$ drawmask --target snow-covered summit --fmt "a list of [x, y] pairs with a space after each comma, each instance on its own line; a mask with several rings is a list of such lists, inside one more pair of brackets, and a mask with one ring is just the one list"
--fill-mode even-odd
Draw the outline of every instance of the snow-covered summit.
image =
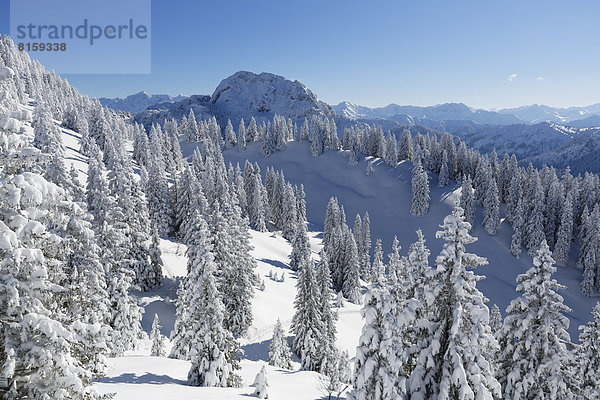
[[319, 100], [316, 95], [303, 84], [296, 80], [292, 81], [282, 76], [264, 72], [259, 74], [246, 71], [240, 71], [221, 81], [211, 97], [211, 103], [219, 106], [230, 114], [242, 117], [259, 114], [267, 114], [271, 115], [278, 114], [295, 119], [309, 116], [315, 114], [333, 116], [335, 113], [329, 105]]

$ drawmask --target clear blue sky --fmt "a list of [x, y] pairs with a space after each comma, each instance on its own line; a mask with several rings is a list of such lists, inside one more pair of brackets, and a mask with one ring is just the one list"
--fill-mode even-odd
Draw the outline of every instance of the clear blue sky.
[[[266, 1], [163, 1], [153, 0], [152, 5], [152, 73], [148, 75], [67, 75], [69, 81], [89, 96], [123, 96], [142, 90], [152, 93], [211, 94], [220, 80], [239, 70], [268, 71], [302, 81], [323, 100], [332, 104], [345, 100], [367, 106], [382, 106], [390, 103], [428, 105], [446, 102], [463, 102], [474, 107], [497, 108], [537, 103], [555, 106], [584, 105], [600, 102], [600, 2], [596, 0], [582, 1], [370, 1], [338, 0]], [[8, 0], [0, 0], [0, 32], [8, 33]]]

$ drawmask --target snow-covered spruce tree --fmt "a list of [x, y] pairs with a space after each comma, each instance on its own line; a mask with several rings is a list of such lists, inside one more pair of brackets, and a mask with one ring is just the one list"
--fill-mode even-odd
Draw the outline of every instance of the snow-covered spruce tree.
[[560, 225], [556, 234], [556, 244], [553, 253], [553, 257], [555, 260], [557, 265], [566, 266], [569, 260], [571, 245], [573, 238], [573, 227], [574, 223], [572, 194], [570, 192], [566, 199], [560, 221]]
[[489, 234], [494, 235], [497, 233], [500, 224], [499, 207], [499, 197], [498, 190], [495, 179], [492, 178], [487, 187], [487, 190], [485, 198], [483, 202], [484, 204], [484, 215], [483, 224], [484, 228]]
[[342, 286], [342, 292], [347, 300], [355, 304], [361, 304], [362, 300], [361, 287], [359, 279], [360, 277], [360, 266], [358, 250], [354, 237], [347, 229], [345, 239], [345, 257], [347, 261], [345, 265], [344, 278]]
[[398, 156], [400, 160], [412, 160], [413, 150], [412, 142], [412, 138], [411, 134], [409, 130], [405, 129], [401, 135], [399, 147], [398, 152]]
[[329, 245], [330, 239], [334, 230], [339, 224], [340, 216], [339, 217], [340, 211], [338, 203], [337, 198], [331, 197], [329, 201], [327, 206], [325, 219], [324, 223], [323, 234], [323, 245], [326, 249]]
[[226, 205], [223, 213], [215, 203], [213, 214], [209, 220], [210, 224], [213, 252], [217, 268], [216, 272], [219, 291], [222, 297], [222, 301], [225, 308], [224, 325], [236, 337], [243, 335], [252, 323], [252, 312], [251, 301], [253, 294], [252, 278], [255, 261], [249, 254], [251, 248], [249, 244], [249, 235], [245, 221], [239, 215], [239, 208]]
[[238, 130], [237, 147], [238, 151], [242, 151], [246, 149], [247, 143], [246, 129], [243, 117], [240, 121], [240, 122]]
[[414, 215], [422, 216], [428, 213], [430, 200], [428, 177], [427, 173], [423, 168], [420, 162], [417, 160], [412, 172], [412, 199], [410, 213]]
[[311, 255], [309, 239], [306, 228], [306, 224], [303, 222], [297, 222], [294, 236], [291, 243], [292, 245], [292, 251], [289, 256], [290, 260], [289, 265], [291, 269], [295, 271], [299, 270], [299, 268], [303, 260], [309, 260]]
[[154, 125], [151, 130], [150, 135], [150, 157], [147, 168], [148, 170], [148, 184], [146, 191], [148, 202], [148, 209], [151, 221], [156, 224], [159, 234], [166, 235], [171, 232], [172, 224], [172, 211], [168, 201], [169, 197], [169, 191], [164, 161], [164, 155], [162, 150], [161, 141], [162, 131], [158, 125]]
[[544, 190], [538, 173], [536, 172], [532, 178], [531, 204], [529, 208], [530, 210], [523, 229], [524, 243], [529, 255], [533, 257], [536, 253], [545, 237], [544, 228], [543, 224], [544, 220], [543, 212], [544, 208]]
[[441, 162], [441, 166], [438, 177], [438, 187], [444, 187], [448, 185], [449, 179], [448, 160], [448, 156], [446, 150], [443, 150], [443, 153]]
[[161, 334], [160, 329], [161, 327], [159, 319], [158, 314], [155, 314], [153, 322], [151, 331], [150, 338], [152, 344], [151, 351], [151, 356], [163, 357], [166, 356], [165, 341], [165, 337]]
[[576, 369], [575, 372], [581, 381], [580, 386], [580, 393], [583, 399], [595, 399], [600, 398], [600, 390], [597, 385], [600, 379], [600, 303], [597, 303], [592, 312], [592, 319], [585, 325], [580, 325], [579, 344], [575, 350]]
[[436, 261], [437, 282], [425, 296], [431, 304], [431, 314], [425, 317], [425, 321], [416, 323], [426, 327], [423, 334], [418, 337], [415, 347], [418, 351], [418, 356], [408, 384], [408, 392], [411, 399], [449, 398], [472, 398], [489, 399], [500, 395], [500, 385], [494, 376], [493, 353], [498, 347], [489, 327], [489, 312], [484, 303], [486, 299], [476, 286], [476, 282], [482, 278], [467, 270], [488, 263], [485, 259], [465, 251], [465, 245], [472, 243], [478, 239], [469, 235], [469, 225], [464, 219], [463, 210], [456, 204], [452, 214], [446, 217], [441, 231], [437, 232], [435, 236], [445, 241], [441, 252]]
[[235, 147], [237, 143], [237, 140], [235, 132], [231, 122], [231, 120], [228, 120], [225, 130], [225, 137], [224, 148], [227, 149], [231, 149]]
[[397, 141], [394, 135], [389, 135], [386, 139], [386, 145], [384, 158], [387, 165], [391, 167], [395, 167], [398, 161]]
[[266, 367], [264, 364], [260, 371], [256, 376], [252, 386], [254, 386], [256, 391], [252, 394], [260, 399], [268, 399], [267, 387], [269, 386], [266, 375], [267, 374]]
[[503, 397], [513, 399], [532, 399], [537, 398], [564, 399], [575, 398], [572, 389], [573, 382], [568, 369], [571, 356], [567, 347], [571, 344], [568, 332], [569, 320], [563, 313], [571, 311], [563, 302], [563, 298], [555, 291], [565, 288], [551, 277], [556, 270], [549, 249], [544, 239], [533, 261], [534, 266], [525, 273], [517, 277], [518, 286], [516, 290], [523, 294], [511, 302], [507, 309], [503, 327], [497, 336], [500, 343], [497, 375], [502, 386]]
[[502, 326], [502, 316], [499, 308], [495, 303], [492, 307], [490, 314], [490, 327], [492, 331], [492, 333], [496, 334], [501, 328]]
[[288, 345], [282, 325], [280, 320], [278, 319], [275, 325], [271, 342], [269, 348], [268, 360], [270, 365], [280, 368], [288, 369], [292, 369], [289, 346]]
[[464, 211], [465, 219], [471, 226], [471, 230], [474, 226], [474, 203], [473, 190], [472, 183], [470, 177], [464, 177], [462, 183], [460, 202], [460, 206]]
[[[57, 210], [67, 202], [63, 189], [47, 181], [38, 174], [30, 172], [31, 168], [39, 167], [45, 156], [28, 145], [26, 136], [13, 134], [0, 128], [0, 202], [0, 338], [2, 345], [0, 352], [1, 377], [8, 382], [8, 392], [2, 394], [7, 399], [27, 398], [38, 399], [94, 398], [98, 397], [90, 385], [92, 373], [83, 367], [82, 362], [74, 357], [78, 343], [78, 330], [65, 324], [65, 316], [57, 303], [57, 296], [64, 290], [59, 287], [54, 272], [60, 274], [64, 266], [60, 258], [64, 239], [47, 229], [47, 224], [54, 219], [57, 224], [62, 217]], [[39, 196], [41, 190], [45, 195]]]
[[312, 259], [302, 259], [298, 268], [297, 293], [294, 304], [295, 308], [295, 313], [292, 320], [292, 330], [294, 334], [292, 349], [301, 360], [302, 368], [306, 370], [320, 371], [320, 363], [322, 356], [320, 347], [321, 337], [324, 333], [325, 329], [322, 319], [319, 302], [320, 294], [319, 288], [316, 282], [314, 270], [314, 263]]
[[385, 270], [383, 264], [374, 264], [373, 280], [366, 295], [365, 304], [360, 313], [365, 321], [355, 356], [354, 389], [349, 395], [349, 399], [360, 400], [398, 399], [405, 397], [405, 380], [400, 373], [400, 365], [398, 361], [393, 336], [393, 328], [394, 320], [392, 312], [392, 300], [388, 290], [384, 274]]
[[521, 254], [522, 250], [522, 239], [524, 224], [523, 206], [523, 202], [520, 197], [517, 202], [516, 208], [514, 209], [512, 218], [513, 222], [513, 233], [511, 241], [510, 250], [511, 254], [517, 258], [519, 258]]
[[371, 237], [370, 228], [370, 218], [368, 212], [364, 213], [361, 232], [362, 236], [361, 235], [360, 245], [357, 241], [357, 245], [359, 249], [360, 268], [361, 278], [364, 280], [369, 280], [370, 264]]
[[293, 237], [294, 233], [295, 223], [298, 219], [296, 209], [297, 205], [296, 201], [295, 192], [291, 184], [287, 183], [283, 189], [283, 202], [282, 229], [282, 236], [289, 240]]
[[160, 239], [158, 235], [158, 230], [153, 224], [152, 231], [152, 239], [151, 244], [149, 248], [149, 253], [151, 268], [146, 270], [146, 287], [153, 287], [162, 282], [163, 272], [162, 273], [163, 268], [162, 255], [160, 248]]
[[377, 239], [374, 251], [373, 259], [373, 263], [371, 272], [372, 278], [376, 274], [382, 269], [385, 271], [385, 267], [383, 261], [383, 252], [381, 239]]
[[177, 343], [173, 350], [189, 347], [189, 357], [192, 363], [188, 376], [190, 384], [194, 386], [207, 386], [236, 387], [240, 385], [241, 379], [235, 372], [239, 367], [240, 349], [231, 332], [224, 327], [224, 317], [225, 309], [218, 291], [214, 273], [216, 268], [210, 242], [208, 227], [203, 217], [196, 212], [194, 215], [197, 234], [194, 242], [188, 246], [194, 247], [193, 256], [188, 261], [188, 274], [183, 283], [183, 299], [178, 300], [177, 324], [174, 340]]
[[328, 262], [326, 254], [322, 251], [320, 260], [317, 267], [316, 281], [319, 287], [319, 305], [322, 324], [324, 329], [320, 338], [321, 342], [319, 346], [321, 355], [320, 366], [320, 372], [326, 375], [330, 374], [337, 369], [338, 350], [335, 345], [337, 331], [336, 324], [338, 317], [337, 313], [331, 308], [332, 293], [331, 289], [332, 283]]

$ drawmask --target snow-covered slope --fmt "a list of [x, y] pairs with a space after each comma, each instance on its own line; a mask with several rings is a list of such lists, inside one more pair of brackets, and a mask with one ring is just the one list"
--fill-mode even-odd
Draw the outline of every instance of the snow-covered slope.
[[[409, 245], [416, 240], [415, 230], [422, 229], [432, 253], [431, 263], [441, 249], [442, 241], [435, 238], [435, 233], [460, 193], [451, 186], [442, 189], [435, 187], [437, 177], [431, 176], [431, 209], [425, 217], [417, 217], [409, 214], [411, 199], [411, 163], [403, 163], [393, 170], [380, 161], [376, 162], [374, 175], [365, 175], [366, 161], [363, 157], [358, 166], [347, 166], [347, 152], [328, 152], [316, 158], [311, 157], [308, 143], [288, 143], [288, 149], [265, 158], [256, 144], [250, 145], [248, 150], [241, 153], [233, 150], [224, 152], [226, 161], [243, 165], [245, 159], [258, 162], [263, 172], [267, 166], [283, 169], [287, 180], [297, 184], [303, 183], [306, 191], [307, 215], [312, 232], [322, 230], [327, 202], [331, 196], [337, 196], [340, 203], [344, 205], [349, 225], [353, 224], [355, 213], [370, 212], [372, 240], [382, 238], [385, 254], [390, 253], [392, 238], [397, 235], [403, 249], [401, 253], [406, 254]], [[492, 303], [497, 303], [503, 311], [511, 299], [515, 297], [516, 277], [532, 266], [532, 258], [524, 254], [518, 261], [508, 252], [513, 228], [503, 222], [497, 235], [491, 236], [482, 229], [482, 211], [478, 208], [474, 233], [480, 240], [469, 247], [470, 251], [488, 258], [490, 264], [477, 270], [488, 278], [477, 284]], [[572, 260], [568, 267], [559, 269], [555, 277], [568, 288], [561, 293], [572, 310], [570, 332], [573, 339], [577, 339], [577, 326], [588, 321], [591, 310], [597, 299], [586, 298], [580, 291], [581, 273]], [[185, 151], [188, 156], [192, 148], [186, 147]]]
[[154, 95], [141, 91], [141, 92], [127, 96], [126, 98], [100, 98], [98, 99], [102, 105], [113, 109], [134, 113], [142, 111], [148, 107], [158, 103], [172, 103], [181, 101], [187, 98], [187, 96], [179, 95], [174, 97], [164, 94], [154, 94]]

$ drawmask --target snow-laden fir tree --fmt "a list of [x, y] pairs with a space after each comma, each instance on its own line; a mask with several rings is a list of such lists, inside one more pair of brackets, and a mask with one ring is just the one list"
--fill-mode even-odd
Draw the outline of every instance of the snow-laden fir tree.
[[231, 149], [235, 147], [237, 143], [237, 140], [235, 132], [231, 122], [231, 120], [228, 120], [225, 130], [225, 135], [224, 148], [227, 149]]
[[252, 386], [255, 386], [254, 396], [260, 399], [268, 399], [267, 387], [269, 386], [266, 375], [267, 374], [266, 367], [264, 364], [260, 371], [256, 376]]
[[246, 149], [247, 144], [246, 129], [245, 124], [243, 118], [242, 118], [240, 122], [238, 130], [237, 147], [238, 151], [242, 151]]
[[452, 214], [446, 217], [440, 231], [435, 236], [445, 241], [441, 252], [436, 261], [437, 282], [424, 297], [431, 303], [431, 314], [418, 324], [427, 327], [417, 339], [418, 356], [408, 384], [408, 392], [411, 399], [427, 399], [434, 398], [447, 399], [456, 398], [491, 399], [500, 395], [500, 386], [494, 375], [493, 353], [498, 346], [489, 328], [489, 312], [484, 303], [486, 299], [476, 286], [477, 281], [483, 279], [466, 268], [474, 268], [487, 263], [486, 259], [465, 251], [465, 246], [478, 240], [469, 234], [469, 225], [464, 219], [463, 210], [456, 204]]
[[359, 248], [359, 252], [360, 266], [361, 278], [364, 280], [370, 280], [370, 259], [371, 243], [370, 222], [370, 218], [368, 213], [366, 211], [362, 221], [361, 238], [359, 244], [357, 241], [357, 245]]
[[573, 223], [574, 225], [573, 206], [572, 196], [570, 192], [566, 199], [560, 221], [560, 225], [556, 234], [557, 240], [553, 253], [553, 257], [555, 260], [557, 265], [566, 266], [568, 262], [570, 254], [571, 243], [573, 239]]
[[269, 349], [268, 360], [270, 365], [280, 368], [288, 369], [292, 369], [289, 346], [288, 345], [281, 321], [278, 319], [275, 325], [271, 342], [269, 345]]
[[524, 243], [529, 255], [533, 257], [536, 253], [545, 237], [543, 221], [544, 223], [544, 217], [543, 213], [544, 207], [544, 190], [538, 173], [536, 172], [532, 178], [532, 186], [530, 211], [526, 220], [523, 231]]
[[382, 268], [385, 272], [385, 267], [383, 261], [383, 252], [381, 239], [377, 239], [374, 251], [373, 260], [372, 270], [371, 271], [372, 277], [379, 273], [378, 270], [379, 272]]
[[311, 253], [309, 239], [306, 228], [306, 224], [303, 222], [297, 222], [295, 231], [294, 236], [291, 243], [292, 245], [292, 251], [289, 256], [290, 260], [289, 265], [292, 270], [297, 271], [303, 260], [307, 260], [310, 259]]
[[533, 261], [534, 266], [525, 273], [517, 277], [518, 285], [516, 291], [523, 293], [511, 302], [506, 311], [503, 327], [497, 336], [500, 343], [497, 375], [502, 386], [502, 397], [512, 399], [566, 399], [575, 398], [572, 389], [572, 378], [568, 369], [571, 356], [569, 351], [570, 339], [568, 332], [569, 320], [564, 314], [571, 311], [563, 302], [563, 298], [556, 291], [565, 287], [551, 277], [556, 270], [549, 249], [544, 239]]
[[398, 361], [393, 336], [393, 329], [392, 300], [388, 290], [384, 274], [385, 269], [382, 263], [374, 264], [373, 277], [372, 283], [367, 292], [364, 306], [360, 313], [365, 321], [355, 356], [354, 381], [354, 388], [348, 397], [353, 400], [399, 399], [405, 396], [405, 380], [400, 374], [400, 365]]
[[522, 239], [524, 224], [523, 206], [523, 202], [520, 197], [517, 202], [516, 208], [514, 209], [512, 218], [513, 222], [513, 233], [511, 241], [510, 250], [511, 254], [517, 258], [519, 258], [521, 254], [522, 250]]
[[580, 384], [580, 393], [583, 398], [588, 399], [596, 399], [600, 398], [600, 389], [597, 384], [600, 380], [600, 303], [597, 303], [592, 311], [592, 319], [585, 325], [580, 325], [579, 344], [576, 348], [575, 352], [576, 368], [575, 372], [581, 381]]
[[414, 215], [422, 216], [428, 213], [430, 200], [428, 177], [427, 173], [423, 168], [420, 162], [417, 160], [412, 172], [412, 199], [410, 213]]
[[391, 167], [395, 167], [398, 161], [397, 144], [396, 139], [394, 135], [389, 135], [386, 140], [385, 156], [384, 157], [386, 164]]
[[[224, 317], [225, 309], [218, 291], [214, 273], [216, 268], [211, 247], [207, 223], [199, 214], [195, 213], [197, 232], [195, 242], [189, 245], [194, 247], [193, 256], [188, 261], [188, 274], [183, 283], [185, 292], [183, 299], [178, 300], [178, 314], [179, 324], [174, 341], [189, 340], [189, 357], [192, 363], [188, 376], [189, 383], [194, 386], [207, 386], [236, 387], [240, 385], [241, 379], [235, 372], [239, 367], [240, 349], [231, 332], [224, 327]], [[176, 347], [183, 347], [179, 343]]]
[[483, 224], [484, 228], [489, 234], [494, 235], [497, 233], [500, 224], [499, 207], [499, 197], [498, 188], [495, 179], [492, 179], [489, 183], [487, 187], [487, 191], [483, 202], [484, 214]]
[[337, 332], [336, 324], [338, 317], [337, 313], [333, 310], [331, 305], [332, 295], [331, 289], [332, 283], [327, 256], [322, 250], [321, 255], [321, 259], [318, 264], [317, 269], [316, 280], [319, 287], [319, 305], [323, 330], [321, 337], [320, 350], [321, 354], [320, 367], [320, 372], [326, 375], [337, 369], [338, 352], [335, 344]]
[[490, 327], [492, 331], [494, 334], [500, 330], [502, 326], [502, 316], [499, 308], [495, 303], [492, 307], [490, 314]]
[[463, 178], [460, 201], [460, 206], [464, 211], [465, 219], [471, 226], [471, 230], [474, 226], [474, 204], [473, 189], [471, 180], [469, 176]]
[[444, 187], [448, 184], [449, 180], [448, 157], [446, 150], [443, 150], [443, 153], [441, 162], [441, 166], [438, 177], [438, 187]]
[[409, 130], [405, 129], [401, 135], [399, 147], [398, 152], [398, 156], [400, 160], [412, 160], [413, 150], [412, 141], [412, 137]]
[[[32, 166], [36, 167], [45, 156], [28, 145], [26, 136], [13, 134], [0, 128], [0, 141], [3, 145], [0, 162], [3, 167], [0, 171], [0, 337], [2, 345], [0, 352], [0, 375], [8, 384], [8, 392], [2, 394], [7, 399], [27, 398], [38, 399], [94, 398], [98, 397], [91, 387], [92, 372], [82, 366], [82, 362], [73, 356], [79, 354], [74, 347], [82, 344], [77, 337], [81, 330], [67, 325], [58, 301], [64, 289], [59, 287], [54, 273], [60, 274], [64, 266], [60, 259], [64, 240], [46, 228], [48, 222], [52, 221], [58, 225], [64, 217], [59, 214], [59, 205], [64, 208], [68, 202], [63, 189], [47, 181], [40, 175], [29, 171]], [[40, 190], [44, 190], [44, 196], [39, 196]]]
[[321, 366], [320, 363], [322, 356], [320, 347], [321, 341], [321, 336], [324, 334], [325, 328], [322, 321], [322, 317], [320, 307], [320, 294], [319, 287], [315, 278], [314, 267], [314, 263], [312, 259], [301, 259], [300, 264], [298, 267], [297, 292], [294, 304], [295, 308], [295, 313], [292, 320], [292, 330], [294, 334], [293, 344], [292, 349], [300, 359], [303, 369], [308, 370], [319, 371]]
[[159, 234], [166, 235], [171, 231], [172, 219], [172, 211], [169, 202], [169, 193], [164, 161], [164, 156], [161, 144], [161, 139], [162, 131], [158, 125], [152, 127], [150, 134], [150, 157], [148, 164], [148, 185], [146, 189], [149, 210], [151, 220], [156, 224]]
[[345, 253], [347, 262], [345, 264], [344, 277], [342, 287], [342, 292], [347, 300], [355, 304], [361, 304], [362, 300], [361, 286], [359, 281], [360, 275], [360, 271], [359, 256], [357, 246], [353, 236], [347, 228], [344, 242], [345, 244]]
[[151, 351], [151, 356], [163, 357], [166, 356], [165, 341], [165, 337], [161, 334], [160, 329], [161, 327], [158, 315], [159, 314], [155, 314], [153, 322], [151, 331], [150, 338], [152, 344]]

